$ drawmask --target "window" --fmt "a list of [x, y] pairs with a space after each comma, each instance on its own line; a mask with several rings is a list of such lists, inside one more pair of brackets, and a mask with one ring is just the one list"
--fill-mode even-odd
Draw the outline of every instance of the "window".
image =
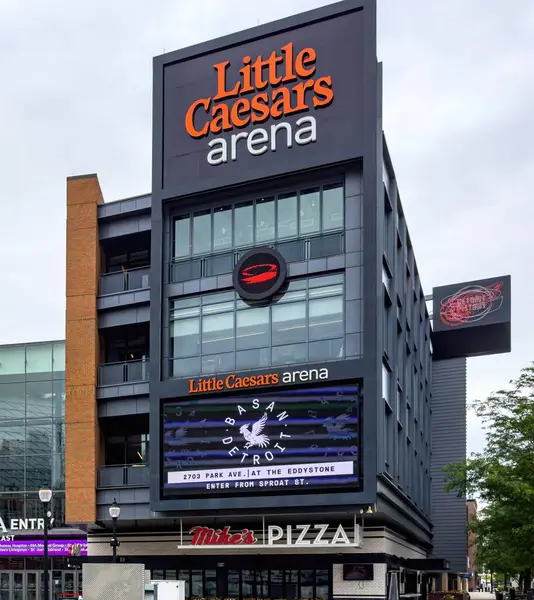
[[208, 210], [194, 214], [193, 220], [193, 255], [205, 254], [211, 251], [211, 212]]
[[234, 350], [235, 337], [234, 334], [234, 308], [235, 304], [233, 300], [231, 301], [214, 304], [202, 307], [202, 346], [201, 350], [202, 354], [217, 354]]
[[317, 233], [320, 231], [320, 193], [318, 189], [312, 189], [302, 192], [300, 199], [300, 229], [301, 235], [307, 235]]
[[36, 418], [51, 417], [53, 413], [53, 385], [51, 381], [41, 381], [37, 382], [26, 382], [26, 418]]
[[277, 234], [277, 239], [293, 238], [297, 236], [297, 197], [296, 193], [289, 193], [278, 196]]
[[[149, 266], [150, 264], [150, 249], [144, 247], [142, 248], [134, 249], [128, 252], [121, 254], [112, 254], [106, 255], [105, 262], [105, 273], [109, 274], [114, 273], [122, 273], [126, 270]], [[143, 246], [148, 243], [149, 244], [148, 239]]]
[[199, 598], [203, 596], [203, 570], [193, 570], [191, 573], [191, 595]]
[[213, 234], [213, 250], [214, 252], [231, 249], [233, 244], [232, 229], [232, 208], [227, 206], [227, 207], [218, 208], [214, 211]]
[[25, 383], [0, 383], [0, 420], [7, 420], [24, 418], [25, 414]]
[[65, 370], [65, 342], [53, 344], [53, 370], [56, 375], [55, 376], [57, 379], [57, 373], [63, 373]]
[[393, 414], [390, 405], [385, 402], [384, 430], [385, 444], [385, 453], [384, 457], [385, 469], [391, 475], [394, 463], [395, 441], [394, 425], [393, 420]]
[[52, 421], [49, 419], [32, 419], [27, 421], [26, 436], [26, 454], [32, 454], [43, 455], [52, 453], [53, 443], [53, 432]]
[[[226, 589], [228, 598], [240, 599], [297, 598], [304, 599], [327, 600], [331, 595], [329, 569], [266, 569], [234, 568], [226, 570]], [[222, 591], [217, 588], [217, 579], [215, 570], [196, 571], [180, 570], [179, 578], [185, 581], [185, 598], [189, 600], [193, 597], [214, 597]], [[170, 571], [153, 571], [152, 578], [157, 579], [171, 579]]]
[[344, 193], [343, 186], [338, 184], [325, 186], [323, 191], [322, 212], [322, 227], [323, 231], [328, 231], [342, 228], [344, 225]]
[[235, 246], [237, 247], [253, 245], [254, 240], [254, 206], [252, 201], [237, 204], [235, 208]]
[[108, 437], [105, 441], [105, 466], [111, 466], [134, 465], [141, 465], [146, 464], [148, 460], [149, 444], [149, 434], [136, 434], [128, 436], [116, 436]]
[[[236, 599], [255, 598], [259, 599], [268, 598], [308, 598], [318, 600], [326, 600], [331, 596], [330, 579], [329, 569], [233, 569], [226, 570], [226, 577], [227, 597]], [[194, 592], [189, 584], [190, 577], [196, 571], [180, 571], [180, 578], [186, 581], [186, 599], [190, 600], [189, 593], [193, 596]], [[209, 580], [209, 571], [204, 571], [204, 597], [208, 596], [205, 583]], [[200, 593], [200, 587], [201, 575], [198, 575]], [[214, 586], [212, 596], [216, 595]], [[169, 579], [167, 570], [165, 579]]]
[[179, 261], [198, 256], [257, 245], [289, 240], [342, 230], [344, 226], [344, 187], [342, 183], [336, 183], [303, 190], [292, 190], [273, 196], [256, 198], [239, 203], [179, 216], [175, 218], [173, 230], [173, 260]]
[[19, 420], [17, 421], [0, 421], [0, 456], [17, 455], [25, 454], [25, 432], [24, 421]]
[[182, 258], [190, 255], [190, 246], [191, 242], [190, 237], [190, 218], [188, 217], [180, 217], [174, 221], [174, 256], [177, 258]]
[[293, 342], [302, 342], [306, 341], [307, 333], [307, 325], [306, 316], [307, 308], [305, 300], [301, 302], [283, 303], [272, 306], [271, 310], [272, 318], [272, 345], [278, 345], [287, 344]]
[[264, 198], [256, 202], [256, 243], [263, 243], [275, 240], [275, 204], [273, 198]]
[[[309, 312], [310, 340], [321, 339], [326, 339], [330, 337], [341, 337], [344, 333], [344, 312], [343, 283], [338, 278], [338, 276], [328, 276], [310, 281], [309, 302]], [[315, 287], [316, 282], [321, 285]]]
[[236, 314], [236, 349], [241, 350], [266, 347], [270, 345], [270, 307], [264, 307], [252, 308], [244, 303], [238, 302], [238, 310]]
[[40, 344], [38, 345], [31, 345], [27, 347], [26, 358], [26, 374], [40, 374], [52, 372], [52, 344]]
[[171, 350], [174, 357], [185, 357], [200, 354], [200, 298], [173, 301], [174, 309], [171, 315], [171, 336], [172, 346]]
[[385, 288], [390, 295], [391, 293], [391, 279], [389, 274], [388, 271], [384, 265], [382, 267], [382, 282]]
[[8, 347], [0, 348], [0, 381], [23, 381], [25, 377], [25, 346], [18, 346], [16, 347]]
[[340, 359], [344, 356], [345, 319], [344, 296], [344, 275], [338, 274], [289, 282], [288, 290], [269, 306], [252, 306], [244, 302], [233, 292], [227, 292], [171, 301], [170, 317], [172, 376], [176, 377], [249, 369], [311, 361], [324, 361]]
[[382, 368], [382, 393], [383, 397], [386, 401], [391, 407], [391, 373], [387, 367], [383, 363]]

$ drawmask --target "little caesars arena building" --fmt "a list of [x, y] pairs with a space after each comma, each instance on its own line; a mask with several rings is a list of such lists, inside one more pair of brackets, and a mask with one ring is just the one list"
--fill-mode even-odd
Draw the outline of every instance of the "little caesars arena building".
[[[185, 579], [187, 598], [384, 598], [389, 594], [425, 596], [432, 586], [446, 590], [466, 568], [465, 502], [443, 492], [442, 465], [466, 457], [461, 440], [451, 444], [451, 430], [465, 433], [465, 356], [452, 344], [446, 360], [431, 351], [432, 328], [390, 158], [381, 129], [381, 67], [376, 58], [376, 6], [371, 0], [345, 1], [159, 57], [154, 60], [153, 175], [152, 194], [105, 204], [95, 175], [68, 179], [67, 340], [67, 521], [88, 529], [88, 561], [111, 561], [109, 509], [115, 499], [122, 509], [117, 524], [119, 561], [143, 563], [155, 579]], [[509, 279], [503, 279], [502, 307], [458, 328], [483, 331], [485, 325], [509, 322]], [[444, 399], [432, 390], [440, 381], [461, 382]], [[437, 497], [448, 520], [434, 525], [431, 507]], [[444, 420], [433, 434], [435, 459], [431, 458], [432, 407]]]

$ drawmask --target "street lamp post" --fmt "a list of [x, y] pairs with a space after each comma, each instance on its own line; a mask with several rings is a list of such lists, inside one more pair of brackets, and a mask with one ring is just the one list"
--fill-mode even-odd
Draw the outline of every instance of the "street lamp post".
[[112, 549], [113, 556], [112, 560], [113, 564], [117, 562], [117, 549], [120, 544], [117, 538], [117, 521], [120, 515], [120, 507], [117, 503], [115, 498], [112, 504], [109, 509], [109, 514], [112, 520], [113, 528], [112, 540], [110, 542]]
[[44, 540], [44, 599], [49, 600], [49, 576], [48, 553], [48, 533], [50, 528], [51, 518], [52, 514], [48, 507], [53, 495], [51, 488], [43, 488], [39, 490], [39, 498], [45, 508], [44, 532], [43, 536]]

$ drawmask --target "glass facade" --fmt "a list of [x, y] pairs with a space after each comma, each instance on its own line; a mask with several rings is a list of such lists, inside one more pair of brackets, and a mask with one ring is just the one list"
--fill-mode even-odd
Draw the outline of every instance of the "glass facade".
[[65, 474], [64, 463], [65, 439], [65, 342], [48, 342], [22, 345], [0, 346], [0, 516], [6, 522], [13, 518], [31, 518], [42, 517], [42, 506], [38, 498], [38, 490], [44, 486], [51, 486], [54, 491], [52, 507], [56, 525], [64, 524], [64, 506]]
[[170, 327], [171, 335], [171, 376], [178, 377], [200, 374], [211, 374], [233, 370], [243, 370], [282, 365], [338, 360], [344, 357], [345, 331], [344, 274], [335, 274], [325, 276], [291, 281], [286, 292], [264, 307], [251, 306], [240, 299], [234, 291], [192, 297], [171, 301]]
[[257, 599], [301, 599], [326, 600], [331, 597], [330, 569], [297, 568], [289, 569], [270, 569], [266, 567], [262, 569], [248, 569], [244, 568], [236, 569], [152, 569], [152, 578], [156, 580], [181, 580], [185, 582], [185, 596], [186, 600], [221, 597], [234, 600]]
[[208, 209], [180, 216], [174, 220], [173, 243], [173, 260], [180, 260], [240, 248], [329, 233], [344, 230], [344, 186], [340, 183], [333, 183], [306, 189], [289, 191], [275, 195], [241, 202], [231, 205]]

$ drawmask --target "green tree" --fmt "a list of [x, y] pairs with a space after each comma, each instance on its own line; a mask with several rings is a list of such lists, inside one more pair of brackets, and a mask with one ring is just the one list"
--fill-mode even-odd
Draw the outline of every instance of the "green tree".
[[509, 389], [501, 390], [482, 400], [473, 403], [474, 411], [482, 420], [486, 435], [486, 447], [483, 453], [474, 454], [463, 464], [449, 465], [446, 469], [447, 489], [466, 496], [478, 495], [484, 507], [479, 518], [472, 526], [477, 536], [477, 563], [497, 572], [520, 575], [525, 589], [529, 587], [534, 566], [534, 365], [523, 369], [517, 379], [510, 382]]

